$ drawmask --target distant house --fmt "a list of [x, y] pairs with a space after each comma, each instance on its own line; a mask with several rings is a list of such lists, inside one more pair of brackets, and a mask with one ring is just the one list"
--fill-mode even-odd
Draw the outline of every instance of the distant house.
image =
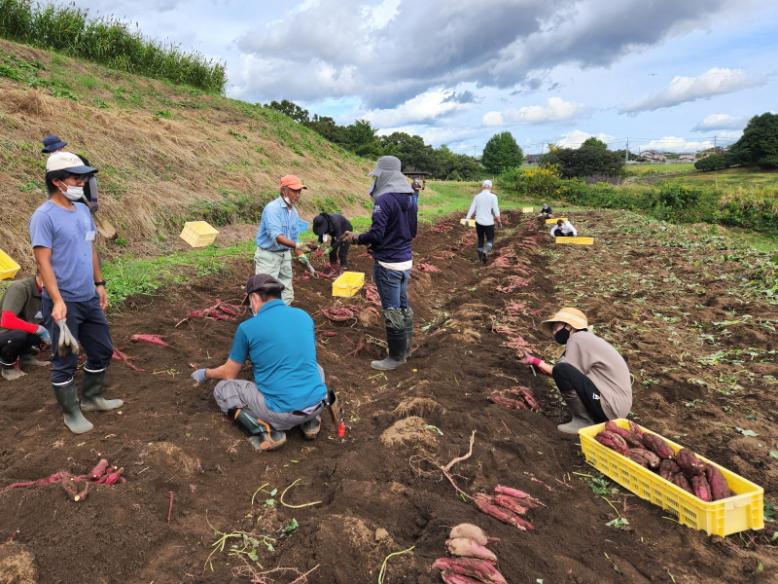
[[525, 157], [524, 162], [527, 164], [533, 164], [535, 165], [540, 164], [542, 156], [544, 155], [540, 154], [527, 154]]
[[681, 154], [678, 159], [678, 162], [695, 162], [696, 158], [696, 154], [692, 154], [689, 153], [685, 154]]
[[664, 153], [652, 150], [641, 151], [640, 156], [650, 163], [664, 163], [667, 161], [667, 157]]

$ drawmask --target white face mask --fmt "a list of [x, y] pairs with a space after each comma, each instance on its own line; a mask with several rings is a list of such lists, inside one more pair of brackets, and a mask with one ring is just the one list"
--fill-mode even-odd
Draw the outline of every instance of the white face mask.
[[323, 235], [322, 239], [325, 244], [329, 243], [330, 239], [330, 235], [328, 234], [324, 234], [326, 235]]
[[84, 198], [84, 192], [83, 187], [75, 186], [67, 186], [66, 190], [62, 194], [71, 201], [78, 201]]

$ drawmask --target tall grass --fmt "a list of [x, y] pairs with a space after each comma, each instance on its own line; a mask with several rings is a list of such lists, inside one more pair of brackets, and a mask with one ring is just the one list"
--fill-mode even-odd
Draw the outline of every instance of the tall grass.
[[75, 57], [83, 58], [132, 73], [171, 81], [178, 84], [186, 84], [211, 92], [223, 92], [226, 81], [224, 64], [207, 59], [198, 53], [186, 53], [173, 46], [166, 46], [144, 38], [139, 32], [131, 31], [125, 23], [114, 19], [90, 19], [87, 11], [73, 6], [64, 7], [38, 4], [30, 0], [0, 0], [0, 37], [40, 47], [59, 51]]

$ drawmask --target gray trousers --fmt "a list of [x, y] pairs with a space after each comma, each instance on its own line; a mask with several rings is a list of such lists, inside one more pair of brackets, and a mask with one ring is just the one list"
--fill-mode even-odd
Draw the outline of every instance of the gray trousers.
[[292, 255], [292, 250], [288, 250], [281, 252], [275, 252], [257, 248], [255, 254], [255, 274], [267, 274], [277, 279], [283, 284], [285, 288], [282, 293], [282, 300], [289, 306], [294, 300], [293, 282]]
[[232, 409], [236, 408], [245, 409], [258, 419], [270, 425], [273, 430], [282, 431], [287, 431], [306, 422], [319, 418], [323, 409], [322, 403], [306, 409], [303, 415], [292, 413], [282, 413], [271, 410], [267, 405], [264, 397], [253, 381], [236, 379], [219, 381], [214, 388], [214, 397], [217, 404], [225, 415]]

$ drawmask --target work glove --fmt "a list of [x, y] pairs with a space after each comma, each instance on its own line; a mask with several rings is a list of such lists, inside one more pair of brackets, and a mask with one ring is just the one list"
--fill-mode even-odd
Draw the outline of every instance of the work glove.
[[40, 339], [43, 344], [50, 345], [51, 343], [51, 339], [50, 334], [46, 328], [41, 325], [39, 325], [35, 333]]
[[60, 329], [57, 351], [57, 355], [63, 355], [68, 351], [72, 352], [75, 355], [79, 355], [80, 349], [78, 342], [67, 326], [65, 319], [56, 322]]
[[206, 368], [196, 369], [191, 375], [191, 378], [194, 380], [196, 384], [201, 384], [205, 383], [207, 379], [206, 376]]
[[303, 255], [302, 255], [298, 257], [299, 261], [303, 264], [313, 277], [317, 275], [315, 268], [311, 265], [309, 260], [307, 256]]

